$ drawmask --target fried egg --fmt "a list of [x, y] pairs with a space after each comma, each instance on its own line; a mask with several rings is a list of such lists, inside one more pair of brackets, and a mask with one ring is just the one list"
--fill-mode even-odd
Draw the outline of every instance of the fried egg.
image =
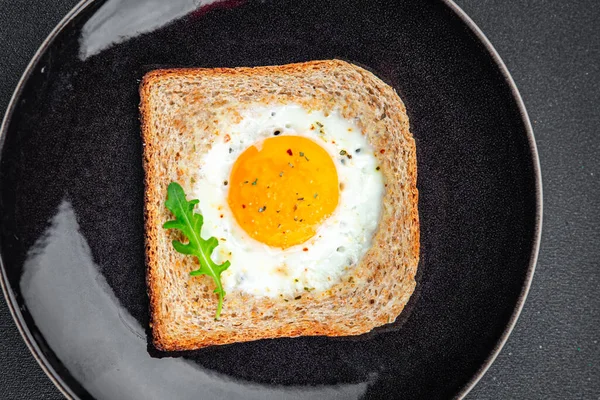
[[219, 135], [214, 137], [210, 150], [203, 155], [190, 198], [199, 198], [198, 210], [204, 217], [202, 238], [213, 236], [219, 239], [219, 245], [211, 256], [218, 263], [229, 260], [232, 264], [221, 276], [226, 291], [239, 290], [256, 296], [293, 297], [302, 292], [324, 291], [340, 281], [344, 274], [358, 263], [369, 249], [380, 218], [384, 192], [384, 183], [374, 151], [354, 121], [344, 119], [339, 112], [326, 113], [291, 104], [249, 107], [234, 118], [219, 119]]

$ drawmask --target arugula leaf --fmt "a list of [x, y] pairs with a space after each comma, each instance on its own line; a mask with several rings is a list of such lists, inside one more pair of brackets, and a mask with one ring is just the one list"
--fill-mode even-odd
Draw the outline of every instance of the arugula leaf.
[[215, 320], [219, 319], [225, 294], [221, 280], [221, 273], [230, 266], [230, 262], [226, 261], [218, 266], [210, 257], [213, 251], [218, 245], [218, 240], [214, 237], [204, 240], [201, 236], [201, 230], [203, 223], [203, 216], [193, 211], [195, 205], [199, 203], [198, 199], [187, 201], [183, 188], [177, 182], [171, 182], [168, 187], [167, 194], [166, 207], [172, 212], [176, 219], [166, 222], [162, 227], [166, 229], [177, 229], [181, 231], [188, 240], [187, 245], [174, 239], [172, 242], [173, 248], [182, 254], [194, 256], [198, 259], [200, 267], [196, 270], [189, 272], [191, 276], [207, 275], [212, 278], [216, 286], [214, 293], [218, 294], [218, 303]]

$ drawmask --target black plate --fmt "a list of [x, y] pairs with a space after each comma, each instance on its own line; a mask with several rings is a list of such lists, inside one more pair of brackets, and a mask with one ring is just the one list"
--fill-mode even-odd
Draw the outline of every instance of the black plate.
[[[26, 342], [48, 375], [68, 397], [108, 399], [191, 398], [425, 398], [460, 397], [467, 393], [493, 360], [513, 327], [530, 284], [539, 245], [541, 217], [541, 191], [538, 161], [532, 131], [518, 92], [500, 59], [476, 27], [453, 3], [433, 0], [395, 1], [224, 1], [198, 7], [190, 0], [173, 1], [85, 1], [64, 19], [35, 56], [18, 87], [3, 124], [0, 173], [2, 284], [10, 307]], [[197, 66], [202, 67], [268, 65], [338, 57], [368, 67], [396, 88], [406, 104], [417, 144], [422, 248], [417, 290], [399, 321], [386, 329], [356, 338], [304, 338], [269, 340], [219, 347], [173, 356], [156, 353], [148, 343], [148, 302], [144, 281], [142, 147], [139, 131], [137, 87], [144, 72], [159, 67]]]

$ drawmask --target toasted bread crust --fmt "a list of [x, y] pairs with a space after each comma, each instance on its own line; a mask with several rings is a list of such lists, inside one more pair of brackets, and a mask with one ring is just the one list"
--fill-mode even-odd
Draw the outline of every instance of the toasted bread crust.
[[[419, 233], [416, 151], [404, 105], [394, 90], [368, 71], [339, 59], [276, 66], [248, 68], [180, 69], [155, 70], [145, 75], [140, 86], [142, 135], [144, 147], [147, 282], [154, 344], [160, 350], [191, 350], [208, 346], [268, 338], [316, 335], [337, 336], [362, 334], [374, 328], [395, 321], [414, 291], [419, 254]], [[200, 153], [210, 148], [211, 109], [224, 108], [234, 117], [240, 108], [256, 104], [283, 104], [291, 102], [326, 112], [339, 110], [344, 118], [355, 120], [376, 152], [386, 184], [382, 215], [371, 249], [353, 270], [339, 283], [326, 292], [302, 295], [300, 300], [285, 302], [279, 299], [259, 298], [243, 293], [227, 293], [220, 321], [212, 320], [216, 299], [212, 293], [213, 283], [208, 277], [189, 277], [189, 271], [196, 268], [193, 259], [176, 253], [170, 243], [176, 233], [160, 228], [171, 217], [164, 205], [167, 184], [173, 180], [179, 181], [187, 192], [197, 153], [192, 152], [190, 143], [199, 143]]]

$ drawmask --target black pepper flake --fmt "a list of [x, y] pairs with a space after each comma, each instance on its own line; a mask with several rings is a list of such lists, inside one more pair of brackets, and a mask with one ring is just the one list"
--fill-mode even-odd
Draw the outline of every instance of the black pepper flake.
[[345, 165], [346, 161], [345, 159], [341, 159], [341, 163]]
[[281, 132], [278, 130], [277, 129], [274, 133], [274, 136], [278, 136]]
[[229, 152], [230, 154], [234, 151], [233, 150], [232, 148], [229, 148]]
[[307, 158], [309, 157], [304, 156], [304, 157], [306, 160], [307, 161], [311, 161]]
[[380, 166], [377, 166], [376, 169], [378, 172], [380, 170]]
[[255, 185], [253, 186], [257, 185], [258, 178], [256, 178], [252, 183], [252, 185]]
[[321, 128], [323, 127], [323, 124], [317, 121], [317, 122], [314, 123]]
[[281, 210], [276, 210], [276, 213], [280, 213]]
[[259, 212], [261, 213], [265, 211], [266, 210], [266, 206], [264, 206], [260, 208], [259, 207], [258, 212]]
[[301, 297], [303, 296], [298, 296], [293, 299], [297, 300], [301, 299]]
[[352, 155], [351, 154], [347, 154], [348, 159], [352, 159]]
[[303, 201], [304, 199], [304, 197], [301, 197], [296, 199], [299, 201]]
[[246, 180], [246, 181], [243, 182], [243, 184], [247, 184], [250, 182]]
[[228, 185], [228, 181], [226, 180], [222, 183], [226, 186]]
[[286, 151], [289, 156], [292, 156], [293, 154], [292, 150], [291, 149], [287, 149], [287, 151]]
[[346, 150], [342, 150], [338, 153], [341, 155], [346, 155], [347, 151], [346, 153]]
[[356, 153], [360, 153], [361, 149], [359, 148], [355, 150]]

